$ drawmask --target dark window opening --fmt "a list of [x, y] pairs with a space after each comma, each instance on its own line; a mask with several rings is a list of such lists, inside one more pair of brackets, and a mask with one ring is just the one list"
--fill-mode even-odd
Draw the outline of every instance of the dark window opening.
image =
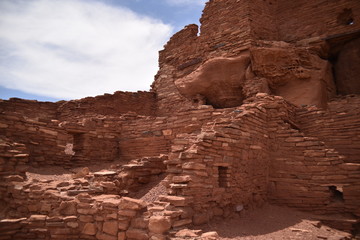
[[244, 98], [241, 93], [237, 95], [229, 96], [223, 97], [225, 96], [218, 96], [218, 98], [214, 98], [210, 99], [206, 98], [205, 101], [206, 99], [205, 105], [210, 105], [215, 109], [220, 109], [237, 107], [242, 105], [243, 103]]
[[223, 188], [228, 187], [229, 179], [230, 176], [228, 167], [224, 167], [220, 166], [218, 168], [218, 179], [219, 187]]
[[205, 105], [207, 100], [206, 99], [203, 95], [199, 94], [197, 94], [192, 100], [194, 104], [199, 105]]
[[344, 11], [340, 13], [337, 18], [337, 22], [340, 24], [345, 25], [353, 25], [354, 23], [354, 21], [352, 9], [349, 9], [347, 8], [343, 10]]
[[330, 200], [333, 202], [344, 202], [343, 194], [342, 189], [339, 189], [335, 186], [329, 186], [330, 196]]
[[85, 138], [84, 134], [80, 133], [75, 133], [77, 134], [73, 134], [73, 150], [75, 153], [75, 155], [81, 155], [84, 147]]
[[336, 37], [332, 37], [327, 40], [330, 46], [329, 51], [329, 56], [328, 60], [332, 65], [332, 70], [333, 78], [335, 86], [331, 87], [332, 89], [328, 89], [329, 96], [342, 95], [356, 94], [360, 94], [360, 82], [357, 80], [360, 72], [359, 68], [352, 67], [357, 65], [360, 63], [358, 54], [357, 53], [360, 49], [359, 45], [360, 41], [360, 32], [356, 33], [346, 34]]

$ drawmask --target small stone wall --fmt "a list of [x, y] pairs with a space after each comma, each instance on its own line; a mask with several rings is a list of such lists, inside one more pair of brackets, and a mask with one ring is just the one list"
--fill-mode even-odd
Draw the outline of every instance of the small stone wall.
[[94, 239], [104, 240], [135, 239], [144, 240], [149, 239], [149, 235], [147, 227], [148, 221], [145, 215], [143, 217], [143, 211], [146, 210], [146, 203], [140, 200], [123, 197], [123, 198], [113, 195], [106, 195], [97, 198], [93, 198], [86, 194], [79, 194], [76, 199], [73, 206], [74, 210], [71, 214], [55, 216], [41, 215], [32, 215], [28, 218], [10, 219], [2, 219], [0, 222], [1, 238], [5, 239]]

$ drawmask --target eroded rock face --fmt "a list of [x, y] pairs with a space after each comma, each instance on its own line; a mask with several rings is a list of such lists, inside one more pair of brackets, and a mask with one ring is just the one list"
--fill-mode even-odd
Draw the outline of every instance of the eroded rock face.
[[312, 54], [306, 49], [296, 48], [288, 47], [272, 47], [255, 48], [251, 49], [252, 59], [252, 69], [256, 75], [267, 79], [270, 88], [273, 94], [281, 96], [287, 100], [297, 105], [315, 105], [321, 107], [326, 107], [328, 98], [335, 93], [335, 88], [332, 75], [331, 64], [327, 61], [322, 59], [316, 55]]
[[196, 99], [196, 101], [202, 101], [200, 96], [204, 97], [204, 102], [218, 108], [232, 107], [241, 105], [243, 100], [242, 87], [244, 83], [246, 70], [250, 62], [250, 57], [248, 53], [245, 53], [236, 58], [223, 58], [221, 57], [212, 59], [208, 61], [193, 72], [186, 76], [175, 81], [175, 83], [181, 94], [190, 99]]
[[360, 61], [360, 38], [352, 41], [346, 44], [342, 50], [339, 54], [338, 59], [335, 65], [336, 82], [338, 93], [343, 95], [350, 94], [360, 94], [360, 67], [359, 69]]

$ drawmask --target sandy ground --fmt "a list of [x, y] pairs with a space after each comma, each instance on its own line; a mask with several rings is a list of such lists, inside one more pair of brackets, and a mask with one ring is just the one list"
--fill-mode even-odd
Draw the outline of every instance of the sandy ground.
[[217, 219], [199, 228], [204, 232], [213, 231], [217, 231], [221, 240], [284, 240], [293, 239], [299, 240], [326, 239], [330, 240], [351, 239], [349, 234], [323, 225], [317, 220], [317, 216], [310, 213], [300, 212], [289, 208], [270, 205], [267, 205], [262, 208], [253, 210], [239, 214], [230, 219]]

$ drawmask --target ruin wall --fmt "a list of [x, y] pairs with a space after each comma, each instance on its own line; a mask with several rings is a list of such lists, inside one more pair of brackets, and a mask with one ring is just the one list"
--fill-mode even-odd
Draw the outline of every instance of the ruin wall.
[[146, 156], [156, 156], [160, 154], [165, 154], [169, 152], [173, 141], [178, 134], [187, 133], [191, 133], [195, 131], [200, 131], [201, 125], [218, 115], [223, 111], [216, 111], [210, 106], [203, 106], [203, 108], [183, 111], [168, 117], [158, 117], [154, 118], [146, 117], [140, 117], [137, 119], [132, 120], [128, 119], [122, 122], [121, 126], [120, 147], [120, 157], [126, 161]]
[[0, 220], [0, 229], [3, 239], [77, 239], [105, 239], [109, 240], [126, 239], [149, 239], [149, 217], [144, 215], [147, 206], [146, 202], [139, 200], [125, 197], [121, 198], [114, 195], [105, 195], [101, 197], [91, 197], [87, 194], [80, 194], [74, 200], [63, 199], [61, 203], [65, 207], [63, 213], [57, 216], [52, 216], [41, 214], [34, 214], [28, 217], [12, 219], [4, 219]]
[[180, 94], [174, 83], [175, 79], [185, 76], [192, 72], [203, 63], [209, 59], [221, 56], [233, 57], [245, 52], [251, 42], [248, 11], [249, 9], [249, 2], [232, 0], [230, 1], [211, 1], [207, 3], [200, 20], [201, 24], [200, 32], [197, 25], [189, 25], [174, 35], [159, 53], [159, 63], [160, 69], [151, 88], [157, 93], [158, 109], [158, 115], [167, 115], [182, 109], [187, 109], [192, 106], [192, 102]]
[[55, 103], [51, 102], [41, 102], [33, 100], [27, 100], [16, 98], [11, 98], [8, 100], [0, 100], [0, 117], [9, 113], [11, 114], [18, 113], [18, 115], [28, 118], [39, 120], [43, 120], [49, 121], [56, 118], [57, 113], [57, 109], [59, 105], [59, 102]]
[[[240, 212], [244, 209], [250, 209], [260, 206], [267, 201], [267, 192], [270, 156], [269, 151], [270, 137], [266, 126], [268, 119], [265, 101], [272, 108], [277, 110], [281, 107], [281, 103], [270, 103], [263, 99], [264, 101], [246, 103], [240, 107], [233, 108], [228, 112], [224, 113], [215, 120], [207, 123], [203, 126], [200, 134], [196, 133], [179, 135], [174, 141], [169, 158], [166, 162], [168, 175], [167, 179], [169, 191], [168, 200], [174, 195], [184, 203], [183, 207], [193, 209], [193, 214], [183, 216], [174, 223], [183, 223], [199, 225], [207, 222], [215, 216], [222, 216], [226, 217], [236, 211]], [[276, 112], [283, 116], [288, 113], [281, 111]]]
[[251, 31], [251, 35], [252, 43], [253, 44], [258, 40], [268, 40], [275, 41], [279, 40], [278, 31], [277, 17], [278, 17], [276, 13], [278, 4], [276, 0], [254, 0], [249, 2], [249, 23]]
[[285, 41], [295, 41], [307, 38], [318, 37], [327, 37], [332, 35], [348, 33], [360, 30], [359, 24], [360, 18], [360, 5], [357, 0], [321, 1], [309, 1], [305, 0], [295, 1], [278, 0], [278, 6], [276, 11], [279, 28], [279, 39]]
[[94, 97], [88, 97], [77, 100], [66, 101], [58, 106], [57, 113], [57, 119], [62, 120], [60, 121], [68, 120], [75, 117], [90, 115], [98, 115], [119, 116], [128, 112], [133, 112], [139, 115], [146, 115], [150, 116], [155, 115], [156, 111], [155, 94], [152, 92], [123, 92], [119, 91], [112, 94], [107, 94], [101, 95]]
[[348, 96], [335, 99], [329, 103], [328, 110], [324, 110], [315, 108], [311, 110], [303, 109], [299, 109], [297, 115], [298, 122], [301, 129], [307, 136], [316, 137], [323, 141], [328, 146], [336, 150], [342, 155], [346, 157], [343, 161], [350, 163], [360, 163], [360, 128], [359, 130], [360, 122], [360, 111], [359, 107], [360, 103], [360, 97], [355, 95], [356, 96]]

